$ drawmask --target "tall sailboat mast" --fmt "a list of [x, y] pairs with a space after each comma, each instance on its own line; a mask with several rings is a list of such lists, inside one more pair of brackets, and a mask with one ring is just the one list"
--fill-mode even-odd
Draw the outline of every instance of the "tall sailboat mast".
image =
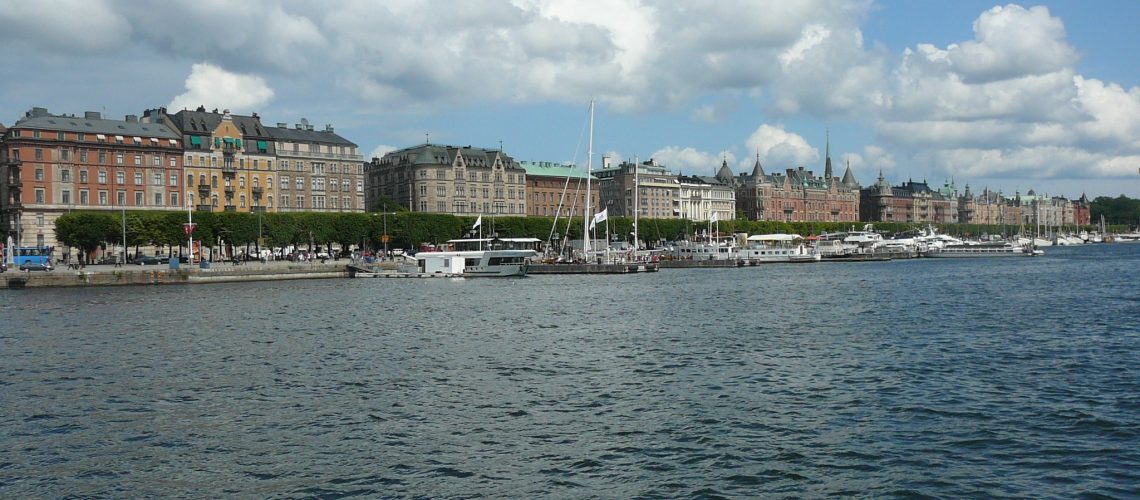
[[589, 110], [589, 132], [588, 143], [587, 166], [584, 219], [583, 250], [588, 260], [589, 256], [589, 229], [591, 214], [591, 208], [590, 204], [591, 190], [590, 186], [592, 166], [593, 146], [593, 124], [594, 118], [595, 100], [591, 99]]
[[635, 252], [639, 249], [639, 229], [638, 225], [639, 217], [639, 179], [638, 175], [639, 171], [639, 157], [635, 154], [634, 173], [634, 229], [633, 233], [634, 237], [633, 247]]

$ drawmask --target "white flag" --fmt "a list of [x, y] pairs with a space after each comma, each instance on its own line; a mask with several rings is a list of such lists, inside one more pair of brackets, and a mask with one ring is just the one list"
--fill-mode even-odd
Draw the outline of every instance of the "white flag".
[[607, 209], [605, 209], [601, 212], [597, 213], [594, 217], [594, 221], [597, 222], [602, 222], [607, 220], [608, 211], [608, 207]]
[[473, 229], [479, 228], [481, 225], [481, 214], [477, 219], [472, 228]]
[[714, 223], [718, 221], [718, 216], [717, 212], [714, 211], [712, 214], [710, 221]]

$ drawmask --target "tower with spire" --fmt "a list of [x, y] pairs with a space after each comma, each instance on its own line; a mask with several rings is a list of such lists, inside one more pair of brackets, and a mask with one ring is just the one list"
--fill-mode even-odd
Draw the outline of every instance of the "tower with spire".
[[824, 178], [829, 185], [833, 182], [834, 174], [830, 155], [829, 136], [829, 131], [825, 131], [825, 165]]

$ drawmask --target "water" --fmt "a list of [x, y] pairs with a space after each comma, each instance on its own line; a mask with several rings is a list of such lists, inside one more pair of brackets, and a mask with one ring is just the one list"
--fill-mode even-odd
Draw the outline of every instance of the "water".
[[690, 270], [626, 276], [536, 276], [515, 280], [340, 280], [187, 286], [1, 291], [0, 305], [0, 497], [567, 497], [980, 496], [1051, 497], [1140, 495], [1140, 243], [1050, 249], [1043, 259], [905, 261]]

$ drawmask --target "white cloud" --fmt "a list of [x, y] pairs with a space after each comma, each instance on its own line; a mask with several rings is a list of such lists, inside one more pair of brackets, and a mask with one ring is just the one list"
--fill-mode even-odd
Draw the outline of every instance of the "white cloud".
[[1037, 6], [1026, 9], [1018, 5], [1011, 4], [1006, 6], [996, 6], [985, 12], [973, 24], [976, 39], [948, 47], [946, 56], [956, 72], [962, 76], [964, 80], [974, 82], [988, 82], [1031, 75], [1039, 75], [1051, 73], [1072, 67], [1077, 61], [1077, 53], [1066, 41], [1065, 29], [1060, 19], [1051, 16], [1047, 7]]
[[716, 174], [725, 159], [730, 166], [735, 164], [736, 158], [731, 152], [711, 153], [699, 151], [691, 147], [668, 146], [655, 152], [650, 156], [657, 162], [664, 165], [675, 173], [684, 173], [689, 175], [712, 176]]
[[765, 123], [752, 133], [746, 141], [747, 151], [758, 153], [761, 163], [769, 173], [799, 166], [808, 166], [816, 162], [821, 158], [818, 150], [809, 145], [805, 139], [797, 134], [785, 131], [782, 126], [772, 126]]
[[371, 153], [366, 157], [365, 156], [365, 161], [369, 161], [373, 158], [381, 158], [386, 154], [390, 152], [394, 151], [401, 148], [385, 145], [379, 145], [372, 149]]
[[174, 112], [183, 109], [193, 109], [201, 105], [207, 108], [230, 109], [233, 113], [249, 114], [268, 103], [274, 96], [274, 92], [261, 77], [231, 73], [210, 64], [193, 64], [191, 73], [187, 78], [185, 84], [187, 92], [175, 97], [167, 107]]

